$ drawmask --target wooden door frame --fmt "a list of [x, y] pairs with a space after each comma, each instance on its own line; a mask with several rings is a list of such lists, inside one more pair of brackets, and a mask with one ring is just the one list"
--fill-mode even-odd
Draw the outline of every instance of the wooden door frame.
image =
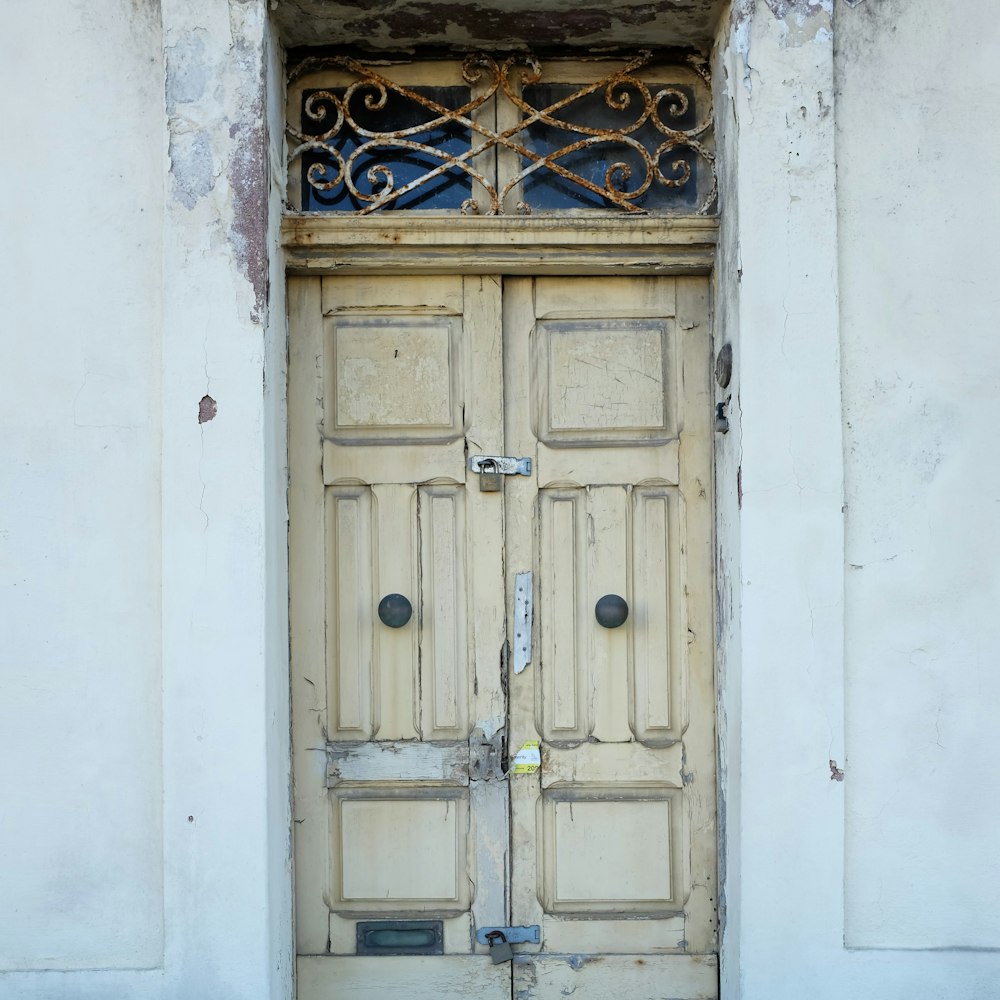
[[[719, 219], [704, 217], [549, 217], [377, 216], [369, 217], [299, 214], [282, 218], [281, 237], [287, 276], [463, 274], [604, 276], [619, 275], [706, 276], [711, 286], [717, 258]], [[716, 764], [716, 788], [718, 825], [719, 899], [725, 899], [725, 830], [722, 822], [723, 770]], [[723, 736], [719, 679], [715, 678], [716, 762], [723, 760], [718, 747]], [[713, 499], [713, 582], [717, 552], [717, 506]], [[715, 337], [711, 290], [709, 298], [710, 336]], [[713, 675], [717, 670], [718, 650], [713, 645]], [[714, 630], [717, 611], [714, 601], [710, 612]]]

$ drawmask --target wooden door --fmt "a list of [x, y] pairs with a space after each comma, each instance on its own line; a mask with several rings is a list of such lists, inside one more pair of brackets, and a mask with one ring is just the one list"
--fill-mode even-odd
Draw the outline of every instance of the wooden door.
[[[532, 741], [540, 742], [541, 768], [532, 774], [512, 774], [512, 922], [541, 925], [541, 945], [522, 945], [513, 975], [517, 1000], [697, 998], [717, 997], [716, 926], [716, 806], [711, 568], [711, 462], [707, 283], [701, 279], [613, 278], [517, 278], [505, 285], [506, 447], [534, 460], [535, 477], [511, 479], [506, 490], [508, 606], [513, 575], [529, 568], [535, 575], [534, 637], [530, 667], [510, 677], [510, 733], [512, 752]], [[610, 595], [628, 612], [624, 624], [599, 624], [594, 606]]]
[[[466, 448], [499, 449], [502, 445], [502, 379], [499, 280], [479, 277], [299, 279], [290, 280], [290, 538], [297, 975], [299, 998], [510, 998], [510, 967], [494, 965], [472, 945], [473, 927], [508, 923], [508, 811], [498, 752], [507, 719], [501, 660], [504, 643], [502, 494], [481, 493], [466, 468]], [[378, 607], [391, 594], [397, 615], [405, 599], [413, 612], [382, 623]]]
[[[508, 278], [447, 276], [439, 277], [290, 279], [290, 518], [298, 987], [299, 998], [470, 997], [552, 1000], [561, 997], [695, 998], [716, 996], [714, 704], [712, 673], [709, 334], [703, 278]], [[532, 572], [535, 598], [530, 662], [516, 673], [510, 651], [516, 574]], [[516, 944], [516, 962], [493, 966], [475, 930], [506, 924], [540, 926], [540, 944]], [[467, 458], [474, 453], [532, 458], [533, 476], [506, 476], [500, 492], [483, 492]], [[438, 939], [437, 954], [365, 955], [359, 943], [373, 927], [390, 942]], [[625, 600], [629, 619], [617, 629], [598, 625], [593, 605], [609, 593]], [[408, 598], [413, 617], [395, 628], [378, 618], [379, 603], [390, 593]], [[532, 740], [540, 743], [540, 770], [507, 774], [507, 758]]]

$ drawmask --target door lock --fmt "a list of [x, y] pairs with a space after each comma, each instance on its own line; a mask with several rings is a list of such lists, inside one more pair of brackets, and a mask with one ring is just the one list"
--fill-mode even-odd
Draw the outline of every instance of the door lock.
[[479, 463], [480, 480], [479, 484], [481, 492], [500, 492], [502, 489], [502, 474], [499, 469], [497, 461], [492, 458], [484, 458]]
[[514, 956], [512, 948], [503, 932], [499, 930], [491, 930], [486, 936], [490, 956], [492, 964], [496, 965], [512, 961]]

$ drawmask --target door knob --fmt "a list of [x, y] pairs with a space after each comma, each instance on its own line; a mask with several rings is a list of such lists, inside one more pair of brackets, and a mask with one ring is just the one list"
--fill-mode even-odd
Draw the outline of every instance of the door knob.
[[403, 595], [396, 593], [391, 593], [382, 598], [378, 606], [378, 615], [383, 624], [391, 628], [401, 628], [408, 623], [412, 615], [412, 606], [409, 600]]
[[595, 605], [595, 616], [598, 623], [603, 627], [609, 629], [618, 628], [627, 620], [629, 612], [628, 604], [621, 596], [614, 594], [608, 594], [600, 598]]

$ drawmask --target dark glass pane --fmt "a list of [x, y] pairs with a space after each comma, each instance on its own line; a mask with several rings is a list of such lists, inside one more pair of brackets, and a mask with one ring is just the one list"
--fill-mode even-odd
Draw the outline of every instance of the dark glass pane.
[[[642, 117], [645, 101], [641, 92], [635, 86], [615, 89], [614, 98], [619, 101], [624, 92], [630, 99], [626, 107], [620, 109], [608, 105], [604, 87], [551, 112], [551, 117], [560, 121], [607, 131], [607, 138], [556, 158], [554, 163], [600, 188], [605, 188], [607, 171], [613, 164], [624, 163], [632, 171], [628, 178], [620, 171], [611, 178], [612, 188], [627, 193], [640, 189], [649, 173], [643, 154], [612, 133], [625, 133], [652, 157], [668, 137], [650, 119], [632, 132], [629, 128]], [[680, 179], [688, 169], [691, 175], [682, 186], [672, 187], [659, 182], [654, 176], [645, 192], [628, 202], [647, 210], [693, 210], [698, 204], [697, 153], [683, 146], [666, 151], [660, 159], [660, 169], [667, 179]], [[523, 199], [535, 210], [562, 210], [576, 208], [606, 208], [614, 204], [602, 196], [544, 166], [525, 177]], [[647, 84], [651, 96], [663, 90], [684, 94], [688, 106], [667, 94], [657, 105], [663, 124], [677, 131], [694, 128], [698, 124], [693, 88], [681, 85]], [[589, 137], [571, 129], [539, 122], [528, 127], [522, 145], [543, 157]], [[543, 110], [572, 95], [581, 85], [550, 84], [525, 86], [522, 97], [533, 108]], [[532, 161], [522, 158], [522, 169]]]
[[[351, 176], [359, 195], [364, 196], [383, 191], [385, 182], [378, 172], [368, 177], [370, 168], [383, 166], [392, 173], [394, 190], [398, 190], [440, 166], [443, 158], [430, 152], [402, 147], [393, 139], [361, 134], [351, 122], [363, 131], [383, 134], [419, 126], [440, 117], [435, 111], [390, 90], [384, 107], [377, 109], [366, 108], [366, 97], [378, 98], [377, 90], [370, 86], [356, 89], [347, 108], [347, 117], [337, 134], [326, 140], [346, 161], [361, 146], [365, 147], [352, 164]], [[327, 170], [317, 172], [318, 179], [334, 179], [339, 169], [335, 160], [320, 149], [302, 155], [302, 211], [358, 211], [371, 203], [354, 194], [344, 181], [329, 190], [320, 190], [308, 182], [310, 166], [325, 165]], [[461, 168], [453, 166], [437, 176], [387, 204], [384, 209], [458, 209], [472, 194], [471, 177]], [[443, 154], [458, 156], [470, 148], [470, 129], [452, 121], [404, 137], [405, 141], [420, 144]], [[318, 136], [331, 129], [336, 121], [336, 111], [328, 101], [316, 100], [316, 110], [326, 112], [317, 120], [306, 114], [305, 107], [315, 90], [303, 93], [302, 132], [309, 136]], [[465, 87], [411, 87], [413, 91], [447, 108], [458, 108], [470, 101], [470, 89]], [[346, 88], [331, 88], [328, 92], [343, 101]]]

